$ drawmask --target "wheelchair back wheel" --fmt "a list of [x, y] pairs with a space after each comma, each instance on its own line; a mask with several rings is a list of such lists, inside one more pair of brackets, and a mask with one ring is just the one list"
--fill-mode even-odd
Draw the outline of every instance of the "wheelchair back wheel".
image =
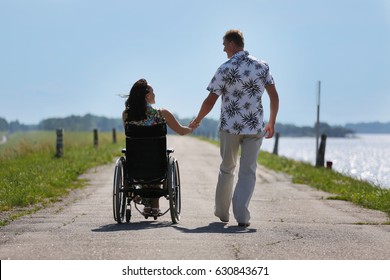
[[124, 185], [124, 177], [123, 168], [125, 159], [122, 157], [117, 160], [115, 168], [113, 186], [113, 208], [114, 220], [119, 224], [123, 223], [125, 218], [126, 204], [126, 195]]
[[181, 197], [180, 178], [178, 161], [172, 157], [169, 158], [168, 175], [168, 190], [170, 210], [171, 218], [173, 223], [176, 224], [180, 220], [181, 206]]

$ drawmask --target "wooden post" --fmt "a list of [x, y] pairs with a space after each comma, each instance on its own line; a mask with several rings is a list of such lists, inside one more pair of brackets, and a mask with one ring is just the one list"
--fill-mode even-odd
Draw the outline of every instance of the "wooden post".
[[324, 167], [325, 161], [325, 156], [326, 140], [327, 136], [324, 134], [321, 135], [321, 140], [319, 148], [317, 152], [316, 168], [317, 167]]
[[316, 153], [316, 161], [317, 163], [320, 159], [318, 157], [318, 151], [319, 147], [318, 144], [320, 132], [320, 97], [321, 85], [321, 81], [318, 81], [318, 87], [317, 104], [317, 114], [316, 131], [316, 149], [315, 147]]
[[274, 145], [273, 154], [278, 155], [278, 148], [279, 136], [280, 136], [278, 132], [275, 134], [275, 141]]
[[56, 140], [56, 152], [55, 156], [58, 157], [58, 158], [63, 156], [63, 129], [57, 129], [56, 132], [57, 137]]
[[112, 136], [114, 145], [115, 144], [117, 143], [116, 130], [114, 127], [112, 130]]
[[97, 147], [98, 147], [98, 129], [94, 129], [93, 131], [94, 137], [94, 146]]

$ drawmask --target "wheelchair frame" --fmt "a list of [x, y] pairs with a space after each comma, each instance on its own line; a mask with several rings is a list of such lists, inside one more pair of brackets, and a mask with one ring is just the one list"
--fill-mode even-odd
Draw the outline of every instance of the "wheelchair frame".
[[[131, 140], [162, 139], [159, 141], [165, 141], [165, 145], [160, 148], [164, 148], [166, 157], [164, 160], [164, 165], [162, 172], [163, 176], [153, 177], [145, 179], [135, 178], [129, 173], [132, 173], [130, 160], [126, 160], [131, 156], [126, 154], [126, 149], [122, 149], [123, 156], [117, 159], [115, 167], [113, 185], [113, 213], [114, 219], [119, 225], [125, 222], [129, 223], [132, 215], [132, 202], [134, 202], [135, 209], [146, 218], [152, 217], [156, 220], [160, 216], [162, 216], [169, 212], [171, 217], [172, 223], [176, 224], [180, 220], [181, 208], [181, 195], [179, 165], [178, 162], [171, 154], [175, 151], [172, 149], [166, 149], [166, 124], [163, 124], [162, 128], [165, 129], [165, 134], [161, 136], [142, 135], [141, 137], [133, 135], [127, 135], [126, 146], [131, 145]], [[169, 202], [169, 207], [166, 211], [155, 214], [147, 214], [140, 211], [137, 206], [136, 197], [147, 198], [156, 198], [165, 197]], [[159, 185], [159, 188], [151, 188], [144, 186]], [[147, 127], [143, 127], [142, 130], [147, 130]], [[126, 127], [126, 131], [132, 129]], [[148, 168], [148, 166], [142, 166], [142, 168]], [[146, 149], [149, 147], [141, 147]]]

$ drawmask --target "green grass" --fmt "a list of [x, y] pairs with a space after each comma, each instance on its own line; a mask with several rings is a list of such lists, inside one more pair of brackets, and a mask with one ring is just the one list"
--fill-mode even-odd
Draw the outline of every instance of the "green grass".
[[32, 133], [26, 133], [12, 137], [6, 147], [2, 147], [0, 151], [0, 212], [11, 210], [17, 208], [29, 208], [29, 212], [32, 206], [38, 209], [45, 206], [50, 203], [56, 201], [61, 197], [65, 195], [72, 189], [83, 186], [83, 182], [78, 180], [78, 176], [86, 172], [89, 168], [111, 162], [115, 157], [120, 155], [121, 148], [124, 147], [124, 138], [119, 136], [117, 145], [112, 143], [111, 133], [99, 133], [99, 146], [94, 148], [93, 141], [93, 136], [92, 132], [65, 132], [64, 137], [64, 153], [62, 158], [55, 158], [55, 132], [51, 133], [47, 132], [34, 132]]
[[[336, 195], [329, 199], [336, 199], [349, 201], [366, 208], [383, 211], [390, 217], [390, 189], [384, 189], [367, 182], [358, 180], [344, 175], [335, 171], [324, 168], [317, 168], [307, 163], [296, 161], [275, 155], [267, 152], [261, 151], [258, 160], [259, 163], [267, 168], [288, 174], [292, 176], [293, 183], [310, 185], [311, 187]], [[218, 141], [212, 141], [204, 138], [202, 139], [218, 145]]]
[[266, 167], [274, 170], [292, 175], [293, 179], [293, 183], [304, 184], [311, 186], [317, 189], [331, 193], [336, 195], [332, 199], [346, 200], [367, 208], [382, 211], [386, 213], [390, 216], [390, 190], [376, 186], [368, 182], [358, 180], [344, 175], [335, 171], [324, 168], [316, 168], [309, 164], [288, 159], [284, 157], [280, 157], [266, 152], [261, 152], [259, 158], [259, 163]]

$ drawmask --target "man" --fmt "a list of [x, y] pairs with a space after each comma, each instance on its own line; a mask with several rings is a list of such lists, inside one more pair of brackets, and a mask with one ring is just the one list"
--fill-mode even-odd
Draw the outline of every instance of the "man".
[[[222, 159], [216, 190], [215, 205], [215, 215], [223, 222], [229, 222], [229, 209], [232, 201], [234, 216], [239, 226], [248, 227], [250, 219], [249, 204], [255, 187], [256, 177], [257, 159], [264, 135], [267, 138], [272, 138], [274, 134], [274, 128], [279, 106], [279, 99], [272, 75], [270, 74], [268, 64], [257, 59], [244, 50], [244, 40], [242, 32], [238, 30], [228, 30], [223, 38], [224, 52], [226, 52], [229, 60], [220, 66], [206, 89], [210, 92], [204, 101], [196, 118], [191, 122], [190, 127], [198, 126], [203, 118], [212, 110], [218, 98], [222, 96], [220, 122], [220, 151]], [[269, 121], [266, 127], [263, 121], [262, 95], [265, 89], [270, 97], [270, 110]], [[233, 194], [234, 175], [239, 147], [241, 147], [240, 165], [237, 182]]]

